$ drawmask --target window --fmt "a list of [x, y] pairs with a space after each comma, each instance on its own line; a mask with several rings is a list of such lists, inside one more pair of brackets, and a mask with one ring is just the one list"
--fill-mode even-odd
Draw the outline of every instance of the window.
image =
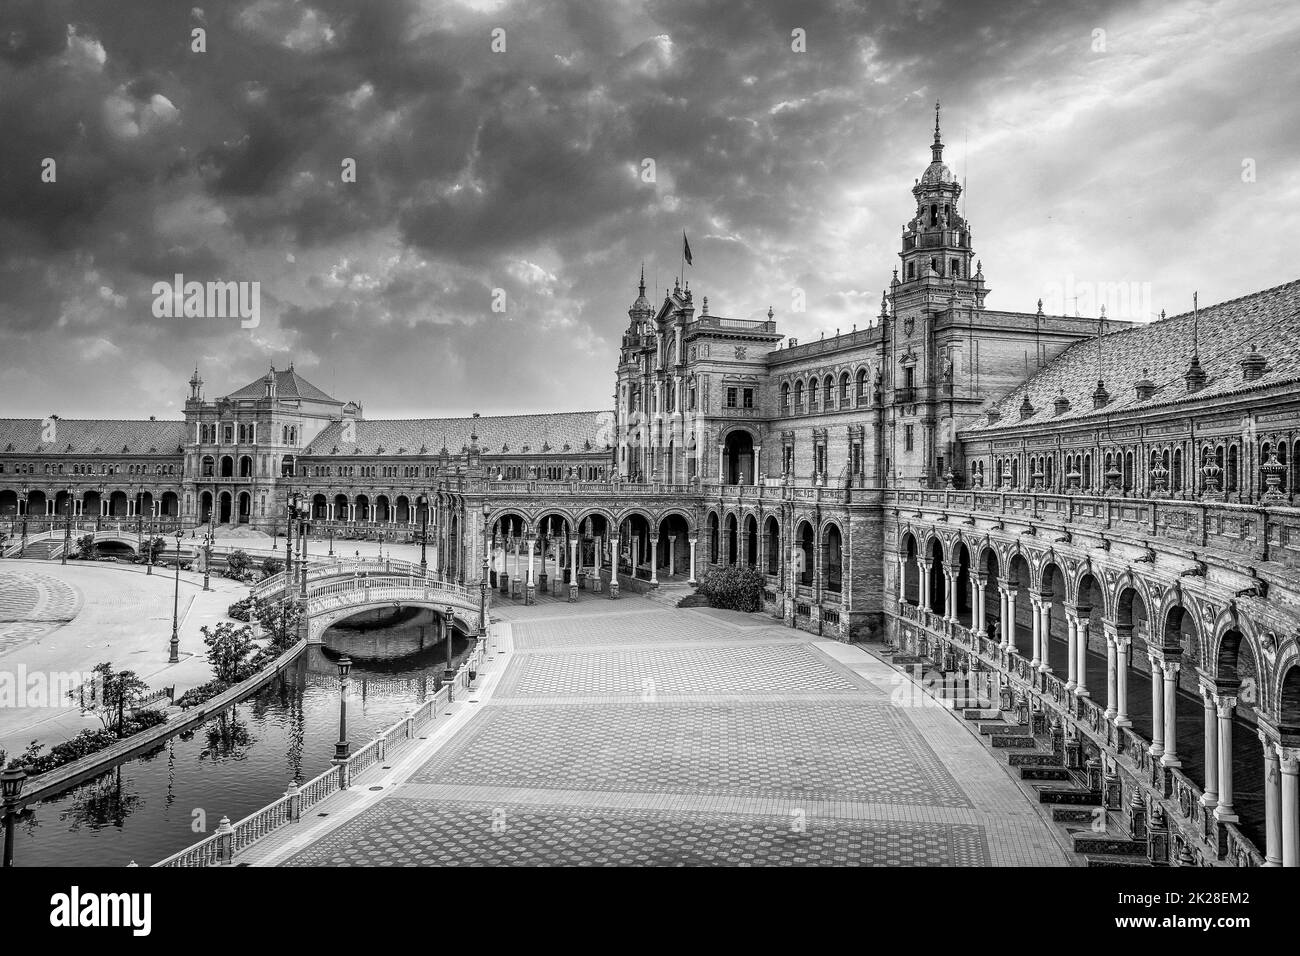
[[808, 387], [809, 409], [816, 408], [818, 401], [819, 384], [817, 378], [810, 379]]
[[737, 408], [737, 396], [738, 390], [734, 387], [728, 387], [726, 391], [726, 408]]
[[747, 409], [752, 409], [754, 406], [754, 390], [751, 388], [745, 388], [743, 391], [743, 407]]
[[781, 388], [782, 400], [782, 408], [786, 410], [790, 409], [790, 394], [791, 392], [789, 383], [783, 383]]
[[952, 276], [959, 277], [961, 273], [960, 270], [960, 264], [958, 259], [950, 259], [950, 272]]
[[907, 265], [907, 279], [910, 280], [915, 279], [915, 262], [909, 262]]
[[905, 426], [905, 451], [912, 451], [914, 442], [914, 426], [910, 424]]
[[696, 384], [692, 381], [688, 388], [688, 408], [693, 411], [696, 410], [697, 400], [697, 395]]

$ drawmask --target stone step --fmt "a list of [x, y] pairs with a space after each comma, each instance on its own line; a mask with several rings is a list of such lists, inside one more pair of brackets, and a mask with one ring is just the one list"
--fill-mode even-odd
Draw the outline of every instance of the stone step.
[[1085, 854], [1086, 867], [1141, 867], [1150, 865], [1145, 857], [1113, 856], [1094, 854]]
[[983, 735], [993, 735], [1010, 733], [1013, 734], [1024, 734], [1029, 732], [1029, 726], [1002, 721], [1004, 722], [998, 722], [980, 723], [978, 727], [979, 733]]
[[1014, 751], [1006, 753], [1007, 762], [1009, 766], [1017, 767], [1024, 766], [1055, 767], [1061, 766], [1062, 760], [1059, 756], [1043, 751], [1034, 750], [1030, 751]]
[[963, 711], [963, 718], [970, 721], [997, 720], [1002, 719], [1002, 714], [1000, 709], [992, 708], [977, 708], [968, 708]]
[[1048, 786], [1038, 786], [1037, 788], [1040, 803], [1049, 804], [1061, 804], [1078, 806], [1083, 805], [1092, 806], [1101, 805], [1101, 793], [1097, 791]]
[[1095, 812], [1099, 807], [1075, 806], [1053, 806], [1052, 811], [1052, 821], [1058, 823], [1079, 823], [1089, 825], [1096, 819]]
[[1073, 832], [1071, 835], [1075, 852], [1087, 855], [1095, 854], [1107, 856], [1125, 857], [1145, 856], [1147, 851], [1147, 843], [1132, 840], [1126, 837], [1103, 833], [1095, 833], [1089, 830]]
[[996, 733], [989, 736], [990, 745], [994, 748], [1017, 748], [1028, 749], [1036, 746], [1035, 738], [1029, 735], [1010, 733]]
[[905, 654], [894, 654], [890, 659], [892, 664], [899, 666], [907, 666], [925, 663], [924, 658], [917, 655]]
[[1072, 777], [1071, 771], [1063, 767], [1057, 766], [1035, 765], [1020, 765], [1019, 774], [1021, 780], [1058, 781], [1070, 781]]

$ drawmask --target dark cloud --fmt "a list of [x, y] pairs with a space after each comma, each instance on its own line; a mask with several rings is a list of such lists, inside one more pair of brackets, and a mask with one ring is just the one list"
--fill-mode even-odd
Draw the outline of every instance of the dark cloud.
[[[1295, 278], [1286, 243], [1263, 244], [1247, 256], [1225, 257], [1224, 240], [1263, 224], [1283, 236], [1296, 228], [1295, 56], [1300, 14], [1281, 0], [1206, 4], [781, 0], [593, 4], [579, 0], [383, 0], [234, 0], [230, 2], [10, 0], [0, 15], [0, 345], [4, 414], [47, 414], [51, 389], [67, 399], [69, 414], [177, 414], [193, 362], [205, 363], [213, 394], [259, 376], [272, 358], [380, 415], [608, 406], [616, 351], [642, 260], [655, 298], [673, 281], [684, 228], [697, 256], [688, 277], [716, 314], [759, 316], [772, 304], [787, 333], [805, 338], [871, 320], [895, 262], [899, 226], [911, 213], [910, 185], [927, 163], [935, 98], [943, 99], [948, 162], [968, 183], [967, 210], [997, 308], [1030, 308], [1047, 284], [1063, 280], [1150, 282], [1155, 307], [1180, 308], [1194, 285], [1209, 302]], [[175, 274], [262, 282], [262, 325], [154, 319], [150, 286]], [[189, 51], [192, 27], [206, 28], [208, 53]], [[58, 183], [38, 181], [44, 158], [58, 161]], [[340, 181], [343, 159], [356, 160], [357, 183]], [[806, 32], [807, 53], [791, 51], [793, 29]], [[505, 29], [506, 51], [491, 52], [492, 30]], [[639, 179], [643, 160], [654, 160], [657, 182]], [[1246, 160], [1258, 167], [1257, 183], [1241, 181]], [[807, 312], [790, 311], [797, 291], [807, 297]], [[135, 381], [113, 373], [132, 361]]]

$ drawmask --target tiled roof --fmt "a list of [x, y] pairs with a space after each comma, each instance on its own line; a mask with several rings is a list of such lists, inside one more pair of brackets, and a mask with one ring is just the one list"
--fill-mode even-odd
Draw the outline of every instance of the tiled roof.
[[[296, 398], [342, 404], [302, 377], [291, 367], [286, 370], [274, 370], [278, 398], [287, 399]], [[234, 400], [254, 399], [263, 398], [265, 391], [265, 374], [263, 376], [225, 397]]]
[[371, 420], [361, 419], [349, 424], [355, 431], [352, 442], [343, 441], [344, 424], [339, 422], [332, 423], [315, 438], [304, 454], [320, 457], [330, 456], [336, 446], [340, 455], [437, 455], [445, 445], [450, 455], [459, 455], [470, 445], [471, 435], [477, 435], [480, 451], [486, 455], [517, 454], [579, 454], [603, 451], [611, 438], [606, 422], [613, 419], [608, 412], [579, 412], [452, 418]]
[[54, 424], [53, 442], [44, 441], [46, 429], [43, 421], [38, 419], [0, 419], [0, 453], [31, 453], [83, 455], [92, 454], [176, 454], [186, 441], [186, 425], [185, 421], [90, 420], [58, 419]]
[[[1300, 284], [1300, 280], [1201, 309], [1196, 318], [1200, 363], [1207, 376], [1204, 387], [1190, 394], [1184, 378], [1194, 352], [1192, 312], [1102, 335], [1099, 346], [1097, 337], [1075, 343], [995, 403], [1002, 416], [997, 422], [965, 426], [963, 434], [1075, 421], [1090, 416], [1140, 411], [1185, 400], [1196, 400], [1259, 389], [1300, 378]], [[1252, 381], [1244, 380], [1240, 363], [1254, 345], [1267, 364], [1262, 375]], [[1092, 395], [1100, 376], [1111, 399], [1101, 409], [1094, 409]], [[1140, 401], [1134, 384], [1146, 377], [1155, 387], [1149, 398]], [[1019, 413], [1026, 394], [1035, 411], [1023, 420]], [[1058, 416], [1053, 405], [1063, 393], [1070, 407]]]

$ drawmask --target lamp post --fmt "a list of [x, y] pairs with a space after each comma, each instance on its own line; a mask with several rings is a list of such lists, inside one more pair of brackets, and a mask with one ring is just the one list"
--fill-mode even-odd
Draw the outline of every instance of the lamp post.
[[212, 533], [209, 529], [205, 534], [203, 539], [204, 557], [204, 573], [203, 590], [206, 592], [211, 590], [210, 585], [210, 571], [211, 553]]
[[447, 653], [444, 674], [444, 679], [448, 681], [454, 678], [454, 670], [452, 665], [454, 609], [452, 605], [448, 604], [444, 608], [447, 649]]
[[418, 500], [418, 504], [423, 506], [421, 510], [421, 554], [420, 561], [422, 577], [427, 577], [427, 558], [426, 554], [427, 542], [428, 506], [428, 497], [423, 495]]
[[490, 545], [489, 520], [491, 508], [488, 502], [484, 501], [482, 505], [484, 546], [480, 587], [480, 611], [479, 634], [486, 640], [487, 626], [486, 602], [489, 582], [489, 549]]
[[71, 487], [69, 486], [67, 493], [65, 512], [65, 536], [64, 547], [61, 558], [61, 565], [67, 565], [67, 556], [70, 545], [71, 518], [72, 510], [72, 500]]
[[339, 739], [336, 745], [335, 761], [345, 761], [349, 758], [350, 745], [347, 738], [346, 719], [346, 700], [348, 684], [348, 677], [352, 663], [349, 657], [345, 655], [338, 660], [337, 664], [340, 682]]
[[178, 609], [179, 575], [181, 560], [180, 549], [183, 536], [183, 531], [178, 527], [175, 533], [176, 551], [173, 622], [173, 627], [170, 642], [169, 663], [179, 663], [178, 649], [179, 645], [178, 630]]
[[4, 825], [4, 837], [3, 868], [13, 867], [14, 837], [14, 820], [19, 808], [19, 803], [27, 774], [22, 767], [11, 767], [0, 773], [0, 791], [3, 797]]
[[329, 546], [328, 556], [332, 557], [334, 556], [333, 541], [334, 529], [333, 524], [331, 521], [328, 528]]

